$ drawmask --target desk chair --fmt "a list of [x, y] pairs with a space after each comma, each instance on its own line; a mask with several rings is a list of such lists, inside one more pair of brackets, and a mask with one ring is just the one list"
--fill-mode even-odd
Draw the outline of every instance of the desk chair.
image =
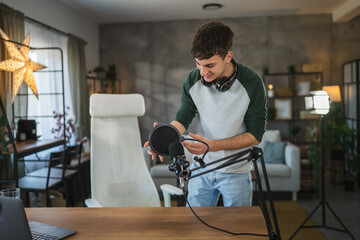
[[79, 143], [79, 144], [71, 146], [67, 146], [66, 153], [65, 161], [66, 165], [66, 169], [69, 170], [75, 171], [77, 175], [79, 183], [80, 195], [83, 207], [85, 203], [84, 186], [83, 181], [81, 175], [81, 168], [82, 146], [82, 142]]
[[93, 94], [90, 98], [91, 134], [91, 188], [92, 198], [85, 201], [87, 207], [161, 207], [158, 193], [147, 168], [142, 149], [139, 126], [137, 117], [142, 116], [145, 112], [145, 105], [143, 96], [139, 94]]
[[[66, 189], [63, 189], [68, 193], [70, 192], [69, 189], [73, 189], [66, 183], [74, 179], [75, 175], [78, 176], [82, 205], [84, 205], [85, 198], [83, 192], [83, 188], [82, 181], [80, 173], [80, 167], [78, 167], [78, 162], [81, 157], [82, 142], [81, 144], [72, 146], [68, 146], [65, 151], [65, 157], [64, 162], [58, 164], [52, 167], [50, 174], [50, 178], [55, 178], [62, 179], [67, 182], [65, 182]], [[41, 177], [46, 178], [48, 174], [48, 166], [29, 173], [27, 176], [37, 177]], [[70, 194], [66, 196], [68, 200], [67, 202], [67, 206], [71, 205], [74, 206], [74, 201], [71, 197], [71, 204], [69, 204], [70, 200], [70, 196], [73, 194]], [[76, 164], [72, 164], [73, 161], [76, 161]], [[65, 162], [66, 166], [63, 166]], [[62, 175], [64, 171], [64, 176]], [[72, 186], [72, 184], [69, 185]]]
[[[41, 169], [35, 174], [29, 174], [19, 179], [19, 187], [22, 192], [26, 192], [27, 194], [26, 200], [27, 206], [30, 206], [28, 193], [30, 192], [41, 193], [45, 193], [47, 201], [47, 207], [51, 207], [51, 204], [49, 190], [59, 188], [57, 187], [63, 186], [65, 191], [65, 195], [67, 204], [67, 206], [69, 202], [68, 197], [67, 187], [65, 179], [66, 175], [70, 176], [73, 173], [69, 172], [65, 175], [66, 169], [64, 164], [66, 151], [61, 151], [59, 152], [52, 152], [50, 155], [49, 163], [47, 168]], [[61, 164], [64, 166], [61, 170], [54, 167], [59, 164]]]

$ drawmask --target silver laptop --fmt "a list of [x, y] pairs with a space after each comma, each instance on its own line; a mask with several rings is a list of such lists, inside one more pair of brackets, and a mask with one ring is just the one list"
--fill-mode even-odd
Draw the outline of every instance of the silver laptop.
[[0, 238], [3, 240], [21, 240], [44, 239], [62, 239], [74, 234], [78, 231], [50, 225], [36, 222], [28, 221], [21, 200], [16, 198], [0, 197]]

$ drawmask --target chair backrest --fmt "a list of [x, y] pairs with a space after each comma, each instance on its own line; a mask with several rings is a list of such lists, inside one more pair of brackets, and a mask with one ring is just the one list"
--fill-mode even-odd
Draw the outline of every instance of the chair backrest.
[[96, 199], [100, 204], [106, 207], [133, 207], [160, 206], [159, 196], [146, 165], [143, 155], [137, 116], [142, 116], [145, 112], [145, 107], [144, 98], [139, 94], [93, 94], [90, 99], [91, 131], [91, 186], [92, 198]]
[[62, 166], [61, 171], [62, 169], [62, 180], [64, 180], [65, 173], [66, 169], [65, 159], [66, 151], [59, 151], [57, 152], [51, 152], [50, 157], [48, 169], [47, 179], [46, 184], [46, 188], [49, 188], [49, 183], [52, 169], [55, 168], [60, 165]]
[[67, 146], [66, 151], [66, 155], [65, 160], [66, 158], [66, 164], [69, 165], [71, 164], [71, 160], [76, 159], [78, 163], [77, 162], [77, 167], [80, 167], [81, 162], [82, 148], [83, 143], [81, 141], [79, 144], [70, 146]]

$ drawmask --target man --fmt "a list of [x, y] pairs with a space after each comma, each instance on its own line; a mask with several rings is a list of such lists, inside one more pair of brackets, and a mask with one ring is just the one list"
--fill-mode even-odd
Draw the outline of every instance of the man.
[[[190, 137], [206, 142], [209, 146], [209, 152], [203, 161], [207, 163], [238, 152], [242, 149], [258, 145], [265, 130], [266, 118], [266, 98], [264, 85], [260, 77], [248, 67], [237, 63], [233, 60], [232, 41], [234, 34], [229, 27], [219, 22], [210, 22], [202, 26], [195, 35], [191, 52], [195, 60], [197, 67], [188, 73], [183, 86], [181, 104], [175, 120], [170, 123], [183, 135], [195, 116], [196, 118], [196, 134], [190, 133]], [[224, 206], [250, 206], [252, 199], [252, 187], [250, 171], [252, 167], [251, 163], [241, 162], [189, 180], [188, 188], [188, 200], [191, 206], [216, 206], [220, 192], [222, 194]], [[183, 143], [190, 153], [201, 156], [207, 149], [203, 143], [189, 141]], [[154, 160], [156, 155], [150, 148], [148, 152]], [[199, 166], [199, 162], [193, 161], [191, 168]], [[145, 142], [144, 148], [148, 146], [149, 142]], [[213, 167], [222, 163], [216, 163]]]

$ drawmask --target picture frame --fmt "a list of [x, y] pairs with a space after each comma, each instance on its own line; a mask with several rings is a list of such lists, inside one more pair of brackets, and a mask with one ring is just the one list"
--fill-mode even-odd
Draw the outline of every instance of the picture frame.
[[276, 110], [275, 120], [276, 119], [283, 119], [287, 120], [292, 118], [292, 110], [291, 105], [292, 103], [290, 98], [285, 98], [287, 99], [275, 99], [274, 103]]
[[305, 96], [310, 94], [310, 92], [311, 82], [309, 81], [299, 81], [297, 85], [297, 95], [300, 96]]

